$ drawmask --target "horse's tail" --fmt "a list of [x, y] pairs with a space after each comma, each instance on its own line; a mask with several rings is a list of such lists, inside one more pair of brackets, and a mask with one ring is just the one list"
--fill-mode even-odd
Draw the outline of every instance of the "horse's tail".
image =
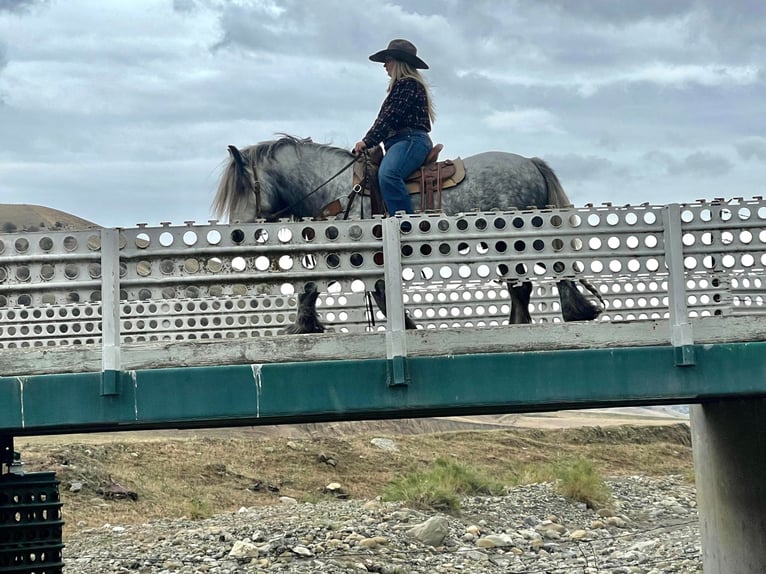
[[530, 159], [541, 174], [545, 182], [548, 193], [548, 197], [547, 204], [556, 207], [571, 207], [572, 204], [555, 173], [546, 162], [539, 158], [535, 157]]

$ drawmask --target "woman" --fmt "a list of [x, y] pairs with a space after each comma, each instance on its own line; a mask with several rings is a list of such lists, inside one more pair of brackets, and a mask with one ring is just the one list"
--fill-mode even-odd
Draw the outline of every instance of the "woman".
[[392, 215], [399, 211], [413, 213], [412, 202], [403, 179], [422, 165], [433, 145], [428, 134], [435, 116], [429, 90], [418, 69], [428, 69], [428, 65], [417, 56], [417, 48], [410, 42], [403, 39], [393, 39], [386, 48], [370, 56], [371, 61], [382, 62], [390, 78], [387, 96], [374, 123], [363, 139], [354, 146], [353, 153], [357, 154], [383, 143], [386, 152], [379, 168], [379, 184], [388, 213]]

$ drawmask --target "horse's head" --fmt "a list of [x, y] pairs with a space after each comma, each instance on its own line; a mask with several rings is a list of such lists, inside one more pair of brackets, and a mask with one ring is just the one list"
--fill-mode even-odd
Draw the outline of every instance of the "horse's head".
[[263, 200], [252, 148], [247, 148], [242, 151], [233, 145], [228, 145], [229, 161], [222, 176], [217, 193], [213, 201], [212, 210], [217, 218], [225, 216], [231, 221], [249, 222], [268, 215], [268, 201]]

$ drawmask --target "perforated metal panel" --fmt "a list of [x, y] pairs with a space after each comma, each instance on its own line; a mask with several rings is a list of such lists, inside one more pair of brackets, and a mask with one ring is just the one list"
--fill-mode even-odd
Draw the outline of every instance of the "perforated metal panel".
[[[123, 342], [187, 340], [275, 335], [294, 321], [297, 297], [307, 283], [315, 283], [323, 293], [317, 305], [324, 320], [333, 331], [352, 332], [386, 328], [381, 312], [368, 310], [364, 296], [383, 275], [385, 262], [382, 219], [359, 221], [287, 221], [230, 225], [143, 226], [119, 230], [118, 252], [101, 254], [101, 230], [0, 234], [0, 348], [100, 343], [102, 288], [102, 257], [119, 257], [120, 336]], [[450, 217], [435, 213], [398, 218], [405, 306], [421, 328], [478, 327], [507, 324], [509, 311], [508, 285], [531, 280], [535, 286], [530, 307], [534, 322], [561, 321], [556, 283], [560, 280], [585, 278], [597, 287], [607, 306], [600, 320], [615, 321], [668, 318], [670, 311], [666, 237], [668, 210], [663, 206], [645, 205], [476, 213]], [[758, 198], [694, 203], [680, 206], [680, 222], [686, 303], [689, 316], [763, 313], [766, 260], [766, 201]]]

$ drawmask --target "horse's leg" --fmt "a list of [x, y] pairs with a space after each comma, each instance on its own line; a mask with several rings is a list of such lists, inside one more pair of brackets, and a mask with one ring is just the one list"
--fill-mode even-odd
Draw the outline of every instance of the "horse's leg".
[[527, 281], [519, 285], [514, 286], [511, 282], [507, 282], [511, 300], [511, 310], [509, 318], [510, 324], [527, 324], [531, 323], [531, 317], [529, 311], [529, 306], [532, 287], [532, 283]]
[[298, 295], [298, 305], [297, 316], [295, 322], [284, 330], [284, 334], [290, 334], [321, 333], [325, 331], [325, 327], [320, 321], [316, 309], [316, 303], [319, 293], [318, 289], [313, 282], [305, 283], [304, 292]]
[[[371, 293], [377, 305], [383, 314], [387, 316], [385, 284], [383, 279], [379, 279], [374, 285], [374, 289]], [[417, 329], [416, 323], [411, 319], [405, 310], [404, 317], [406, 329]]]
[[561, 304], [561, 310], [564, 321], [583, 321], [596, 319], [601, 313], [603, 309], [597, 305], [590, 299], [581, 293], [577, 286], [573, 281], [567, 280], [562, 280], [557, 283]]

